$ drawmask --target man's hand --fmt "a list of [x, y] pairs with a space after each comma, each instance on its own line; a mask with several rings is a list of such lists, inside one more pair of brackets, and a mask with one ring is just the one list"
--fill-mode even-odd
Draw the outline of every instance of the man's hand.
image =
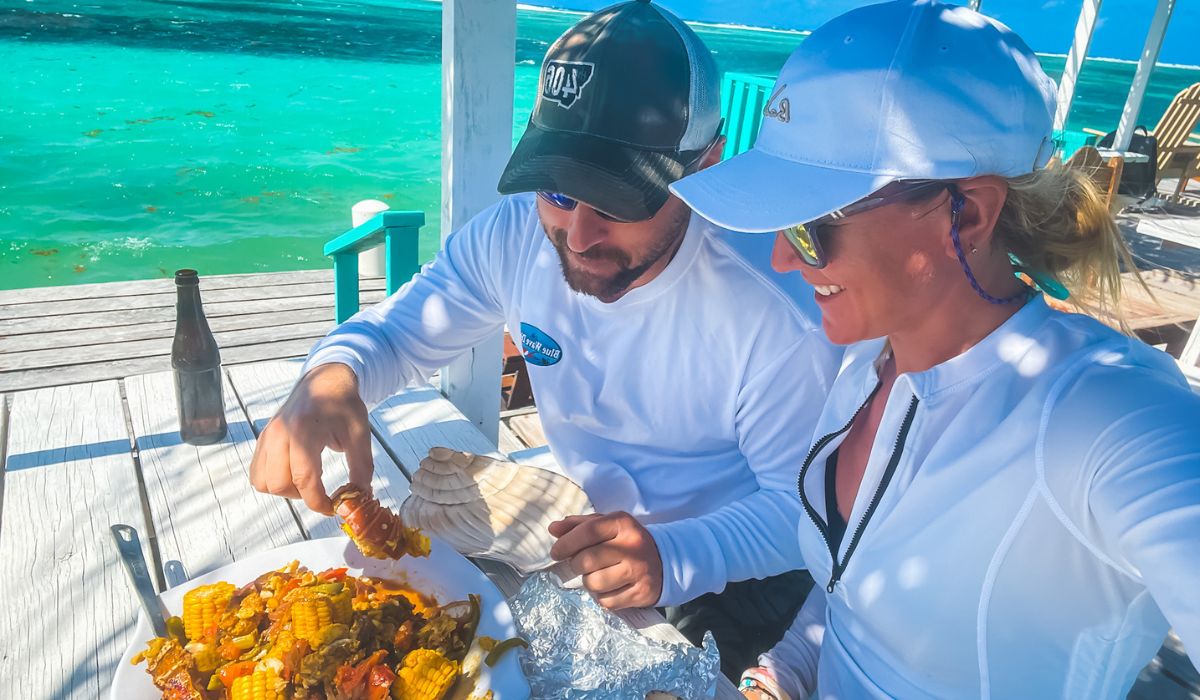
[[328, 515], [332, 514], [332, 504], [321, 481], [321, 453], [326, 447], [346, 454], [351, 482], [369, 491], [373, 467], [368, 411], [358, 393], [357, 378], [349, 367], [341, 363], [316, 366], [302, 378], [279, 411], [264, 428], [258, 439], [250, 467], [250, 481], [257, 491], [292, 498], [303, 498], [309, 509]]
[[583, 584], [601, 606], [613, 610], [635, 607], [647, 607], [656, 604], [661, 595], [663, 578], [662, 561], [656, 544], [647, 529], [632, 516], [624, 512], [571, 516], [550, 524], [549, 533], [557, 538], [550, 555], [556, 560], [569, 560], [574, 571], [582, 576]]

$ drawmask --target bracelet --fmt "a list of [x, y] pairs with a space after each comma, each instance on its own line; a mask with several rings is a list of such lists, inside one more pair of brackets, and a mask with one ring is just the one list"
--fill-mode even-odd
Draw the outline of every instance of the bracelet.
[[790, 694], [782, 689], [769, 669], [760, 666], [749, 669], [744, 673], [739, 685], [739, 690], [746, 689], [756, 689], [774, 700], [792, 700]]
[[773, 700], [779, 700], [777, 696], [768, 688], [766, 686], [755, 679], [750, 677], [746, 677], [741, 680], [738, 690], [754, 689], [763, 693]]

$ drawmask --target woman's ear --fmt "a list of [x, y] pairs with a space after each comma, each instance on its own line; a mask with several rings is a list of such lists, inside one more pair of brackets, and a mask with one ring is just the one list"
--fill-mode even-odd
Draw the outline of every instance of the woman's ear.
[[[1007, 184], [1002, 177], [988, 175], [975, 177], [957, 181], [956, 185], [965, 200], [964, 206], [959, 218], [959, 237], [965, 254], [975, 250], [986, 250], [992, 243], [993, 232], [998, 218], [1007, 198]], [[945, 251], [950, 258], [958, 258], [949, 236], [945, 242]]]

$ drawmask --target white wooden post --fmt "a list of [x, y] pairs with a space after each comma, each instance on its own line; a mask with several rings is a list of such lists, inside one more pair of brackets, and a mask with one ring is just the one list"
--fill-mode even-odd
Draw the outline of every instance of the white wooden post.
[[1066, 60], [1057, 95], [1057, 108], [1054, 121], [1054, 130], [1064, 130], [1073, 99], [1077, 78], [1088, 52], [1102, 0], [1083, 0], [1082, 6], [1075, 30], [1074, 39]]
[[1114, 140], [1114, 148], [1120, 151], [1126, 151], [1130, 144], [1147, 85], [1151, 74], [1157, 61], [1161, 47], [1175, 4], [1175, 0], [1159, 0], [1147, 36], [1144, 48], [1140, 56], [1133, 82], [1118, 125]]
[[[512, 149], [512, 122], [514, 102], [516, 7], [512, 0], [445, 0], [442, 5], [442, 195], [441, 228], [443, 239], [500, 197], [495, 188]], [[502, 336], [498, 335], [478, 345], [441, 371], [442, 392], [494, 443], [498, 438]]]
[[[379, 246], [373, 249], [359, 253], [359, 277], [381, 277], [385, 275], [386, 271], [384, 246]], [[389, 205], [379, 200], [370, 199], [358, 202], [352, 208], [352, 227], [357, 227], [381, 212], [390, 209]]]

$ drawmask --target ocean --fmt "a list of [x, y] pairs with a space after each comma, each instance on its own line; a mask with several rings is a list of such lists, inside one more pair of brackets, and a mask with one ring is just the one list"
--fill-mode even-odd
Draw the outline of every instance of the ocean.
[[[421, 0], [126, 0], [120, 3], [55, 0], [0, 0], [0, 265], [0, 289], [162, 277], [186, 266], [207, 274], [327, 268], [321, 244], [349, 227], [351, 206], [360, 199], [381, 199], [397, 210], [424, 210], [429, 224], [421, 231], [421, 255], [431, 258], [440, 238], [440, 3]], [[799, 33], [713, 25], [694, 25], [725, 70], [773, 76], [803, 35]], [[518, 11], [514, 140], [528, 119], [542, 54], [580, 14], [522, 7]], [[1081, 74], [1069, 127], [1113, 128], [1135, 70], [1131, 63], [1089, 59]], [[1140, 121], [1152, 127], [1175, 92], [1200, 79], [1200, 68], [1165, 66], [1153, 74]], [[1062, 72], [1063, 56], [1043, 56], [1043, 65], [1055, 78]]]

